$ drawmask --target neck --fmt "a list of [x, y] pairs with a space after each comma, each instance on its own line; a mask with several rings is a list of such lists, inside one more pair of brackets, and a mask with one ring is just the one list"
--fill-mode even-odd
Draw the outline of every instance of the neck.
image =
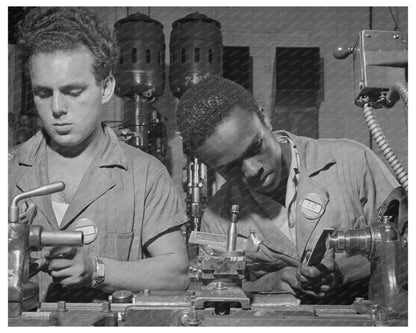
[[290, 170], [291, 160], [292, 159], [290, 145], [289, 143], [279, 143], [281, 148], [282, 155], [281, 162], [281, 175], [279, 183], [275, 191], [274, 190], [270, 197], [284, 206], [285, 205], [286, 193], [287, 184]]
[[86, 158], [95, 156], [96, 151], [102, 141], [104, 134], [103, 130], [100, 125], [96, 130], [94, 130], [88, 138], [82, 142], [76, 145], [72, 146], [62, 146], [51, 140], [49, 140], [48, 145], [50, 152], [54, 153], [64, 158], [73, 159], [71, 158], [84, 157]]

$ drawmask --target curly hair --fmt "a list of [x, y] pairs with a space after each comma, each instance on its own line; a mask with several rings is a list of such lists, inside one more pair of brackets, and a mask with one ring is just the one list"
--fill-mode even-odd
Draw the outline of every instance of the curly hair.
[[82, 46], [87, 47], [91, 52], [94, 58], [93, 69], [93, 73], [98, 83], [104, 79], [111, 73], [111, 69], [119, 57], [119, 49], [117, 43], [108, 26], [101, 22], [93, 12], [84, 8], [66, 7], [39, 7], [31, 10], [19, 24], [18, 46], [22, 49], [26, 62], [32, 55], [40, 53], [52, 53], [60, 50], [69, 51], [74, 50]]
[[234, 82], [216, 75], [211, 75], [186, 91], [180, 99], [177, 109], [177, 123], [182, 136], [185, 153], [199, 148], [221, 123], [223, 123], [237, 106], [244, 110], [254, 112], [258, 114], [263, 120], [258, 104], [252, 95], [246, 89]]

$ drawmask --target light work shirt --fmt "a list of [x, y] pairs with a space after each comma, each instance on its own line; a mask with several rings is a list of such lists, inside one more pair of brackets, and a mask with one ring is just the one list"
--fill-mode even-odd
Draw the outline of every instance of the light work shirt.
[[[269, 272], [276, 271], [286, 266], [298, 266], [306, 261], [324, 229], [331, 228], [338, 230], [361, 229], [368, 225], [377, 221], [378, 212], [394, 189], [399, 187], [398, 183], [374, 152], [365, 146], [349, 139], [322, 139], [318, 140], [294, 135], [284, 131], [278, 131], [273, 133], [277, 137], [287, 137], [296, 147], [299, 159], [299, 171], [292, 209], [289, 201], [289, 216], [285, 209], [267, 196], [249, 189], [239, 181], [225, 183], [210, 201], [204, 213], [201, 226], [201, 231], [226, 235], [230, 221], [231, 204], [239, 204], [240, 210], [237, 227], [239, 237], [248, 237], [253, 228], [260, 242], [258, 251], [246, 252], [247, 266], [254, 277], [260, 277]], [[343, 283], [353, 281], [356, 277], [370, 272], [370, 262], [360, 255], [353, 269], [342, 261], [344, 254], [337, 254], [336, 261], [343, 275]], [[295, 232], [295, 243], [279, 225], [288, 225], [290, 218], [294, 218]]]
[[[120, 141], [110, 127], [104, 126], [105, 137], [94, 159], [88, 168], [70, 204], [64, 213], [59, 225], [52, 205], [51, 196], [42, 196], [29, 198], [36, 206], [38, 210], [32, 224], [41, 225], [46, 230], [77, 230], [86, 232], [83, 250], [91, 256], [103, 257], [123, 261], [139, 260], [147, 257], [144, 249], [147, 243], [151, 241], [169, 229], [179, 226], [186, 222], [187, 218], [171, 178], [164, 165], [152, 156]], [[15, 195], [49, 183], [47, 174], [46, 155], [46, 139], [41, 130], [33, 137], [10, 152], [9, 163], [9, 202]], [[41, 301], [45, 295], [48, 285], [52, 280], [48, 274], [42, 272], [34, 277], [41, 279]]]

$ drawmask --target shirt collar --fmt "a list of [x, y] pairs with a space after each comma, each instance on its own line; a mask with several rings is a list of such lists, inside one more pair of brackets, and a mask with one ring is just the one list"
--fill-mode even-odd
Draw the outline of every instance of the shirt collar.
[[18, 159], [18, 163], [29, 166], [33, 166], [36, 162], [39, 157], [43, 157], [46, 149], [46, 138], [42, 130], [40, 130], [32, 137], [28, 141], [17, 146], [15, 150], [19, 150]]
[[[115, 166], [120, 167], [126, 170], [128, 169], [127, 157], [122, 148], [122, 144], [112, 129], [105, 125], [102, 126], [105, 133], [103, 144], [100, 147], [95, 159], [99, 167], [110, 167]], [[39, 158], [44, 158], [46, 149], [46, 135], [41, 129], [31, 138], [25, 143], [20, 146], [19, 160], [19, 164], [23, 164], [29, 166], [34, 166]]]
[[[291, 164], [289, 168], [289, 174], [287, 182], [286, 193], [286, 198], [285, 207], [289, 208], [290, 203], [293, 199], [295, 194], [298, 181], [299, 173], [300, 166], [299, 155], [296, 145], [292, 139], [287, 136], [276, 135], [276, 137], [280, 143], [289, 143], [290, 147], [291, 157]], [[263, 207], [267, 210], [267, 207], [272, 207], [276, 205], [282, 206], [274, 201], [268, 196], [264, 194], [251, 189], [249, 191], [255, 200]], [[273, 216], [273, 211], [268, 211], [269, 216]], [[273, 205], [270, 204], [273, 203]]]
[[105, 132], [105, 141], [100, 149], [100, 154], [97, 155], [96, 160], [99, 167], [108, 167], [115, 166], [120, 167], [126, 170], [128, 169], [128, 160], [126, 155], [122, 147], [122, 143], [111, 128], [106, 125], [102, 125]]
[[281, 136], [285, 136], [291, 139], [294, 143], [297, 149], [299, 155], [300, 169], [304, 169], [310, 178], [311, 177], [317, 174], [322, 170], [326, 168], [330, 165], [336, 163], [335, 159], [329, 150], [330, 149], [319, 149], [317, 146], [317, 140], [310, 138], [295, 135], [289, 132], [285, 131], [276, 131], [272, 133], [277, 137]]

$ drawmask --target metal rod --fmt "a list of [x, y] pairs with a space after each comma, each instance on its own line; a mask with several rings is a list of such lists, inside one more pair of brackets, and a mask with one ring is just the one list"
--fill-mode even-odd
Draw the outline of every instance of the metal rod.
[[61, 245], [70, 246], [83, 246], [83, 233], [79, 231], [63, 231], [43, 231], [41, 234], [41, 246], [57, 246]]
[[231, 212], [231, 219], [227, 235], [227, 246], [226, 248], [228, 252], [232, 252], [236, 250], [237, 229], [237, 223], [239, 211], [239, 205], [232, 205]]

